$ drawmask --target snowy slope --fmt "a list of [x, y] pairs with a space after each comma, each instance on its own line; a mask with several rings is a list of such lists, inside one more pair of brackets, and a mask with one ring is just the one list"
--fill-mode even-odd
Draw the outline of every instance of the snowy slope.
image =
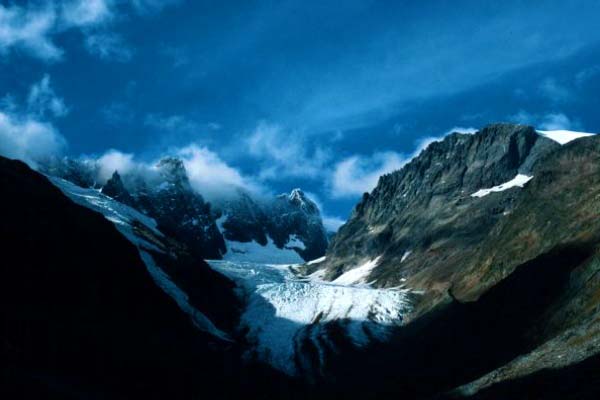
[[579, 132], [566, 130], [553, 130], [547, 131], [541, 130], [537, 130], [537, 133], [541, 135], [557, 142], [562, 145], [563, 145], [572, 141], [580, 138], [594, 135], [594, 133]]
[[137, 235], [134, 226], [135, 221], [141, 224], [159, 238], [164, 236], [158, 229], [155, 221], [132, 208], [116, 201], [94, 189], [88, 189], [80, 187], [60, 178], [49, 177], [50, 181], [56, 186], [68, 197], [76, 203], [100, 213], [107, 219], [115, 224], [116, 228], [132, 243], [137, 247], [141, 257], [155, 283], [177, 303], [181, 310], [188, 314], [197, 328], [202, 331], [209, 333], [222, 340], [229, 340], [228, 335], [217, 328], [205, 315], [190, 304], [187, 294], [176, 285], [162, 268], [157, 265], [148, 250], [159, 252], [165, 252], [159, 241], [151, 242], [148, 236]]
[[[318, 277], [299, 279], [291, 270], [289, 265], [275, 265], [221, 261], [209, 261], [211, 267], [237, 281], [244, 288], [247, 298], [247, 307], [242, 317], [242, 326], [248, 330], [247, 338], [254, 343], [257, 355], [291, 376], [301, 370], [318, 371], [328, 352], [335, 351], [335, 339], [328, 334], [327, 323], [337, 323], [343, 326], [349, 340], [357, 346], [364, 346], [372, 340], [385, 340], [389, 328], [402, 323], [402, 317], [410, 308], [407, 290], [377, 289], [364, 285], [358, 286], [321, 281]], [[308, 340], [319, 352], [319, 365], [315, 365], [301, 349]], [[348, 281], [360, 281], [360, 277]]]

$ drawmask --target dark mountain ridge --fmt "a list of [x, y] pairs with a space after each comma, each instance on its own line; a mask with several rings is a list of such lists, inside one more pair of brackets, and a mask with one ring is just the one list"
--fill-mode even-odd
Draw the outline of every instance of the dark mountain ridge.
[[[291, 249], [306, 261], [320, 257], [324, 254], [328, 241], [318, 208], [301, 190], [295, 189], [290, 193], [271, 198], [264, 196], [256, 196], [241, 188], [237, 188], [234, 193], [212, 204], [206, 201], [201, 194], [192, 188], [183, 161], [175, 157], [165, 157], [159, 161], [154, 169], [147, 173], [136, 171], [123, 175], [118, 170], [105, 183], [98, 179], [98, 167], [93, 160], [56, 159], [41, 166], [43, 173], [65, 179], [85, 188], [92, 187], [100, 188], [103, 193], [154, 218], [165, 233], [176, 238], [205, 259], [221, 259], [229, 250], [225, 240], [244, 243], [253, 241], [265, 247], [271, 239], [277, 249]], [[224, 216], [222, 224], [217, 225], [217, 220]]]

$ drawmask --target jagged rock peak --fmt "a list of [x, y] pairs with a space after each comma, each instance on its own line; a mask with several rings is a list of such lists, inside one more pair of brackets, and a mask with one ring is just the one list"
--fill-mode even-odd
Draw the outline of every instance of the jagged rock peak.
[[134, 199], [124, 185], [120, 175], [116, 169], [112, 176], [101, 189], [101, 192], [106, 195], [113, 198], [118, 201], [127, 205], [135, 206], [135, 201]]

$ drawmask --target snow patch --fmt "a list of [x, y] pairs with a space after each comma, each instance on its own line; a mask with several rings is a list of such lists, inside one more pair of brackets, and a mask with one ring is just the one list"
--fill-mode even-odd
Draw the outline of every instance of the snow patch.
[[410, 250], [406, 251], [405, 252], [401, 258], [401, 263], [405, 261], [412, 253], [412, 251]]
[[381, 255], [357, 267], [347, 271], [334, 280], [332, 283], [342, 285], [350, 285], [363, 284], [367, 283], [366, 279], [370, 274], [373, 269], [378, 265]]
[[537, 130], [537, 133], [545, 137], [555, 141], [562, 145], [563, 145], [579, 138], [591, 136], [595, 135], [594, 133], [580, 132], [565, 130], [550, 130], [552, 131]]
[[534, 177], [521, 174], [518, 174], [516, 177], [509, 181], [500, 185], [490, 188], [486, 189], [482, 189], [472, 194], [471, 193], [471, 197], [476, 197], [480, 198], [488, 195], [493, 192], [499, 192], [515, 187], [522, 187]]
[[326, 256], [324, 256], [310, 261], [305, 264], [309, 265], [320, 264], [326, 260]]

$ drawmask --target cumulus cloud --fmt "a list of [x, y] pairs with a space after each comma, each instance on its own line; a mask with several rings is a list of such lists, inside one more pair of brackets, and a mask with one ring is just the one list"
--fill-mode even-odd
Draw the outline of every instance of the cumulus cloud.
[[360, 156], [356, 155], [345, 159], [335, 165], [332, 175], [331, 182], [331, 195], [336, 198], [347, 197], [353, 197], [372, 190], [376, 185], [380, 176], [384, 174], [392, 172], [399, 169], [406, 163], [407, 159], [400, 154], [393, 152], [379, 152], [369, 156]]
[[11, 158], [19, 159], [24, 161], [35, 167], [37, 163], [53, 155], [56, 155], [63, 151], [66, 145], [66, 141], [51, 123], [42, 122], [30, 116], [26, 116], [22, 117], [11, 113], [0, 111], [0, 154], [6, 157]]
[[27, 107], [29, 112], [34, 114], [39, 117], [44, 117], [46, 114], [50, 114], [55, 117], [62, 117], [68, 114], [69, 111], [63, 99], [57, 96], [51, 85], [49, 74], [45, 74], [41, 80], [31, 86], [27, 99]]
[[18, 48], [33, 56], [44, 60], [53, 61], [59, 60], [62, 56], [62, 51], [51, 41], [50, 36], [55, 27], [57, 16], [53, 7], [49, 6], [38, 8], [26, 8], [13, 5], [8, 7], [0, 4], [0, 55], [6, 55], [11, 49]]
[[109, 179], [116, 170], [121, 174], [126, 175], [139, 167], [139, 164], [134, 161], [134, 154], [124, 153], [114, 149], [111, 149], [98, 158], [96, 161], [98, 168], [98, 178], [101, 183]]
[[331, 159], [331, 154], [328, 149], [320, 147], [311, 147], [308, 138], [304, 135], [286, 130], [282, 126], [263, 121], [259, 123], [257, 127], [246, 140], [248, 153], [260, 162], [261, 169], [258, 176], [262, 180], [272, 180], [284, 177], [316, 178], [324, 175], [327, 162]]
[[219, 157], [219, 155], [211, 151], [205, 147], [200, 147], [196, 145], [190, 145], [177, 151], [177, 156], [181, 157], [184, 162], [191, 184], [197, 191], [201, 193], [209, 199], [229, 194], [238, 188], [243, 188], [254, 192], [259, 190], [258, 185], [254, 184], [250, 178], [244, 176], [236, 169], [230, 166]]

